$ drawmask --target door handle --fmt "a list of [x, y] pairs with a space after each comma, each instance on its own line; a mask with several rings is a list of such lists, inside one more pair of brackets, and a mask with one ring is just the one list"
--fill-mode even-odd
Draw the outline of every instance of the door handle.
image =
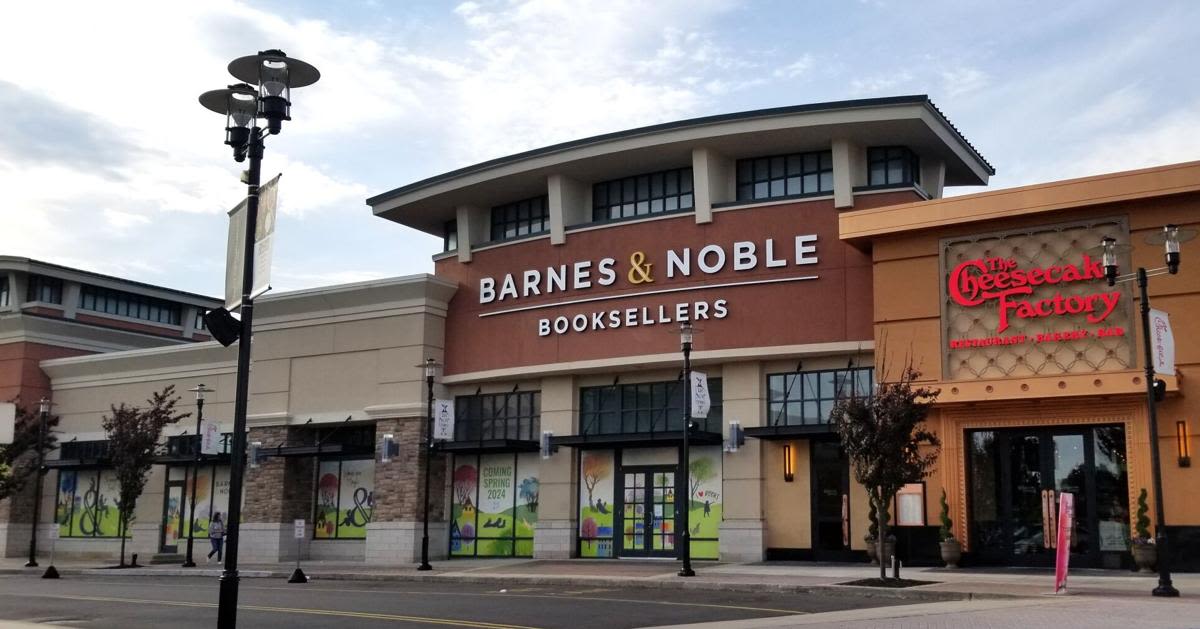
[[1043, 546], [1047, 549], [1052, 549], [1056, 547], [1056, 494], [1055, 490], [1045, 489], [1042, 492], [1043, 532]]
[[842, 536], [843, 548], [850, 548], [849, 518], [849, 495], [844, 493], [841, 496], [841, 503]]

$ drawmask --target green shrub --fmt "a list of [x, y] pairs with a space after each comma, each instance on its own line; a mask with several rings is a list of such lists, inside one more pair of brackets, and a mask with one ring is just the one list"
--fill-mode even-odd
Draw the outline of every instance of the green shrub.
[[941, 523], [939, 534], [941, 541], [949, 541], [954, 539], [953, 528], [953, 523], [949, 515], [949, 509], [947, 501], [947, 497], [945, 489], [943, 488], [940, 499], [940, 525]]

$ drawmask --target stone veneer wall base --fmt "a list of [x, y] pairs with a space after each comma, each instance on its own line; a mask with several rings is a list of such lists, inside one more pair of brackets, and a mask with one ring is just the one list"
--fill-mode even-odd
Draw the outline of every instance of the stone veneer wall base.
[[572, 520], [539, 520], [536, 526], [534, 536], [534, 559], [564, 559], [571, 558], [575, 551], [575, 541], [576, 523]]
[[765, 522], [760, 519], [727, 519], [721, 523], [719, 538], [719, 546], [720, 560], [724, 562], [756, 562], [765, 560]]
[[[367, 534], [365, 546], [365, 555], [367, 563], [394, 564], [419, 563], [421, 553], [422, 521], [400, 521], [374, 522], [367, 524]], [[431, 522], [429, 528], [429, 552], [431, 561], [448, 559], [448, 525], [444, 522]]]
[[0, 523], [0, 548], [3, 552], [1, 556], [9, 558], [27, 557], [29, 549], [29, 538], [31, 525], [24, 523]]
[[[306, 524], [305, 539], [297, 541], [294, 536], [294, 526], [292, 522], [282, 523], [242, 523], [239, 527], [239, 563], [273, 563], [295, 561], [299, 552], [301, 560], [310, 558], [310, 549], [312, 542], [312, 524]], [[208, 551], [205, 543], [205, 556]]]

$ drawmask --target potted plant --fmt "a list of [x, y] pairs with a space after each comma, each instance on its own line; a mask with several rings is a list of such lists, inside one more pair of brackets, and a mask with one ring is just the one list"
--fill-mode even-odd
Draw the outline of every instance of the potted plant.
[[939, 533], [941, 557], [947, 568], [958, 568], [958, 563], [961, 559], [961, 544], [953, 535], [953, 523], [949, 515], [949, 509], [944, 488], [941, 493], [940, 504], [941, 508], [940, 515], [940, 529]]
[[864, 537], [868, 557], [872, 565], [876, 565], [878, 561], [877, 534], [878, 536], [878, 520], [875, 505], [871, 502], [868, 514], [869, 526], [868, 533]]
[[1138, 497], [1135, 521], [1135, 534], [1132, 540], [1132, 553], [1135, 564], [1140, 572], [1148, 573], [1153, 572], [1153, 568], [1156, 562], [1156, 546], [1149, 530], [1150, 522], [1147, 503], [1148, 493], [1146, 489], [1142, 488]]

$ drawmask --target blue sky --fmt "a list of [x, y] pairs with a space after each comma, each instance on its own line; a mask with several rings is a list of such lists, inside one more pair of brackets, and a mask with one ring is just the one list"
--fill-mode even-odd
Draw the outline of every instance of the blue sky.
[[566, 1], [380, 2], [28, 3], [7, 9], [0, 30], [0, 171], [0, 254], [22, 255], [209, 294], [222, 294], [226, 212], [243, 194], [236, 166], [221, 143], [223, 120], [198, 106], [196, 95], [231, 81], [223, 67], [233, 57], [275, 46], [322, 68], [322, 82], [294, 93], [293, 121], [268, 144], [263, 175], [284, 172], [273, 278], [277, 290], [430, 271], [440, 241], [371, 216], [364, 198], [430, 175], [505, 154], [603, 132], [703, 115], [808, 102], [927, 93], [997, 169], [992, 189], [1200, 158], [1200, 82], [1194, 78], [1200, 59], [1200, 2], [1068, 2], [908, 2]]

